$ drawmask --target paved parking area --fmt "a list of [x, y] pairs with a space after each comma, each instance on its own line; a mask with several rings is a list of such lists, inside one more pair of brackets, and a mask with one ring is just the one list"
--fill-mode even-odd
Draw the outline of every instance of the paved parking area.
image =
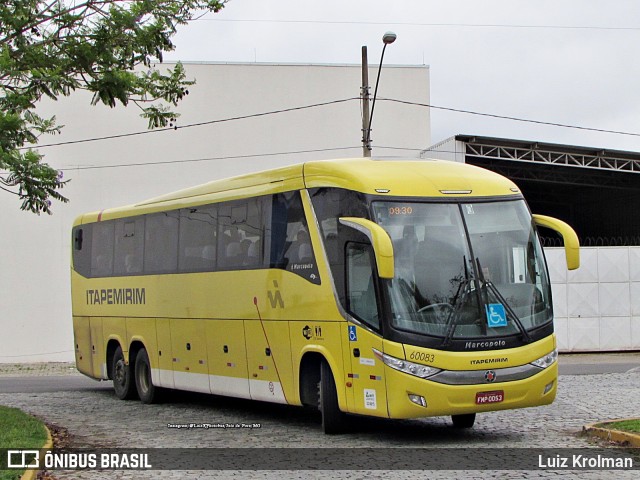
[[[98, 389], [78, 391], [0, 394], [0, 404], [18, 407], [47, 421], [68, 428], [73, 437], [73, 447], [164, 448], [264, 448], [271, 447], [320, 449], [329, 448], [351, 449], [365, 447], [378, 448], [423, 447], [464, 449], [465, 454], [472, 454], [474, 448], [580, 448], [592, 445], [592, 441], [579, 435], [583, 425], [606, 419], [638, 416], [640, 412], [640, 369], [632, 369], [626, 372], [589, 375], [564, 375], [560, 377], [558, 398], [552, 406], [479, 414], [474, 429], [461, 431], [451, 428], [449, 418], [432, 418], [408, 421], [389, 421], [360, 418], [352, 433], [336, 436], [326, 436], [320, 430], [317, 414], [300, 408], [203, 395], [172, 393], [166, 402], [158, 405], [144, 405], [137, 401], [119, 401], [110, 390]], [[327, 471], [149, 471], [96, 471], [54, 472], [58, 478], [96, 479], [101, 478], [271, 478], [275, 476], [281, 479], [318, 478], [474, 478], [553, 478], [559, 476], [570, 478], [637, 478], [639, 471], [560, 471], [556, 470], [522, 471], [475, 471], [462, 473], [458, 471]], [[230, 423], [261, 424], [259, 429], [174, 429], [167, 425], [182, 423]]]

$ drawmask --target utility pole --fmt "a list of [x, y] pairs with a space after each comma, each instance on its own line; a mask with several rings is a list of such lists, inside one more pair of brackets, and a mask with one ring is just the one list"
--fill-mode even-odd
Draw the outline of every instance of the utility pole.
[[396, 39], [396, 34], [392, 32], [386, 32], [382, 38], [384, 46], [382, 50], [377, 76], [371, 111], [369, 104], [370, 97], [368, 75], [368, 69], [367, 46], [362, 46], [362, 85], [361, 89], [362, 109], [362, 131], [363, 157], [367, 158], [371, 158], [371, 126], [380, 77], [381, 70], [383, 62], [384, 55], [387, 45], [393, 43]]
[[367, 46], [362, 46], [362, 80], [361, 95], [363, 112], [362, 113], [362, 133], [363, 157], [371, 157], [370, 136], [370, 110], [369, 105], [370, 93], [370, 89], [368, 81], [368, 67]]

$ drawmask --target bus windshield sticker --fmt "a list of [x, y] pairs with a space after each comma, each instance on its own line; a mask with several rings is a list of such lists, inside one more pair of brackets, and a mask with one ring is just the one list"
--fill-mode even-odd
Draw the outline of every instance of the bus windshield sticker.
[[488, 327], [490, 328], [503, 327], [507, 327], [507, 321], [505, 309], [504, 305], [497, 303], [495, 304], [489, 304], [485, 305], [485, 309]]
[[348, 328], [349, 341], [357, 341], [357, 337], [356, 326], [354, 325], [349, 325]]

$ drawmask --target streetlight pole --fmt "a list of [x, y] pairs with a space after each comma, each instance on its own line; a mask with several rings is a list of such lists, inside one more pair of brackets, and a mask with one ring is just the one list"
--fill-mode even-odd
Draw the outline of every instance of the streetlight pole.
[[363, 110], [362, 115], [362, 133], [363, 157], [371, 157], [370, 136], [369, 127], [370, 129], [370, 112], [369, 108], [370, 88], [368, 82], [368, 69], [367, 46], [362, 46], [362, 85], [361, 89], [362, 107]]
[[395, 33], [391, 32], [386, 32], [382, 39], [384, 44], [380, 60], [374, 92], [373, 101], [371, 105], [371, 111], [369, 114], [369, 101], [370, 95], [368, 81], [368, 71], [367, 46], [362, 46], [362, 81], [361, 94], [363, 109], [362, 119], [363, 123], [362, 131], [363, 133], [362, 141], [363, 145], [363, 157], [371, 157], [371, 127], [379, 82], [384, 55], [387, 45], [393, 43], [397, 37]]

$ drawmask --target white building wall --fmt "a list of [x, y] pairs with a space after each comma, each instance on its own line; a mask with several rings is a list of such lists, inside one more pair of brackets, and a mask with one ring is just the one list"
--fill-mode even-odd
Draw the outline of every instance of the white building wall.
[[[70, 204], [54, 204], [54, 216], [38, 216], [20, 211], [16, 196], [0, 192], [0, 208], [3, 214], [0, 247], [3, 257], [0, 273], [0, 362], [70, 361], [74, 358], [69, 281], [70, 228], [74, 218], [81, 213], [127, 204], [215, 179], [316, 159], [362, 156], [360, 101], [353, 100], [344, 103], [247, 119], [85, 143], [80, 143], [41, 148], [47, 163], [64, 171], [65, 179], [72, 180], [62, 193], [70, 199]], [[360, 96], [361, 66], [352, 65], [187, 64], [187, 74], [198, 82], [178, 108], [180, 126]], [[59, 123], [65, 126], [61, 135], [41, 138], [41, 145], [146, 131], [146, 123], [135, 106], [112, 109], [102, 106], [90, 107], [90, 95], [79, 92], [57, 102], [44, 102], [39, 110], [43, 116], [56, 115]], [[419, 151], [431, 143], [429, 109], [380, 101], [376, 106], [372, 137], [375, 157], [418, 157]], [[427, 67], [388, 66], [382, 71], [378, 97], [410, 99], [423, 104], [429, 104], [429, 71]], [[370, 68], [369, 79], [375, 79], [376, 68]], [[308, 153], [278, 154], [314, 150]]]
[[580, 251], [581, 257], [581, 267], [574, 271], [567, 271], [563, 248], [545, 248], [551, 278], [556, 330], [559, 351], [567, 352], [640, 350], [640, 247], [582, 247]]

